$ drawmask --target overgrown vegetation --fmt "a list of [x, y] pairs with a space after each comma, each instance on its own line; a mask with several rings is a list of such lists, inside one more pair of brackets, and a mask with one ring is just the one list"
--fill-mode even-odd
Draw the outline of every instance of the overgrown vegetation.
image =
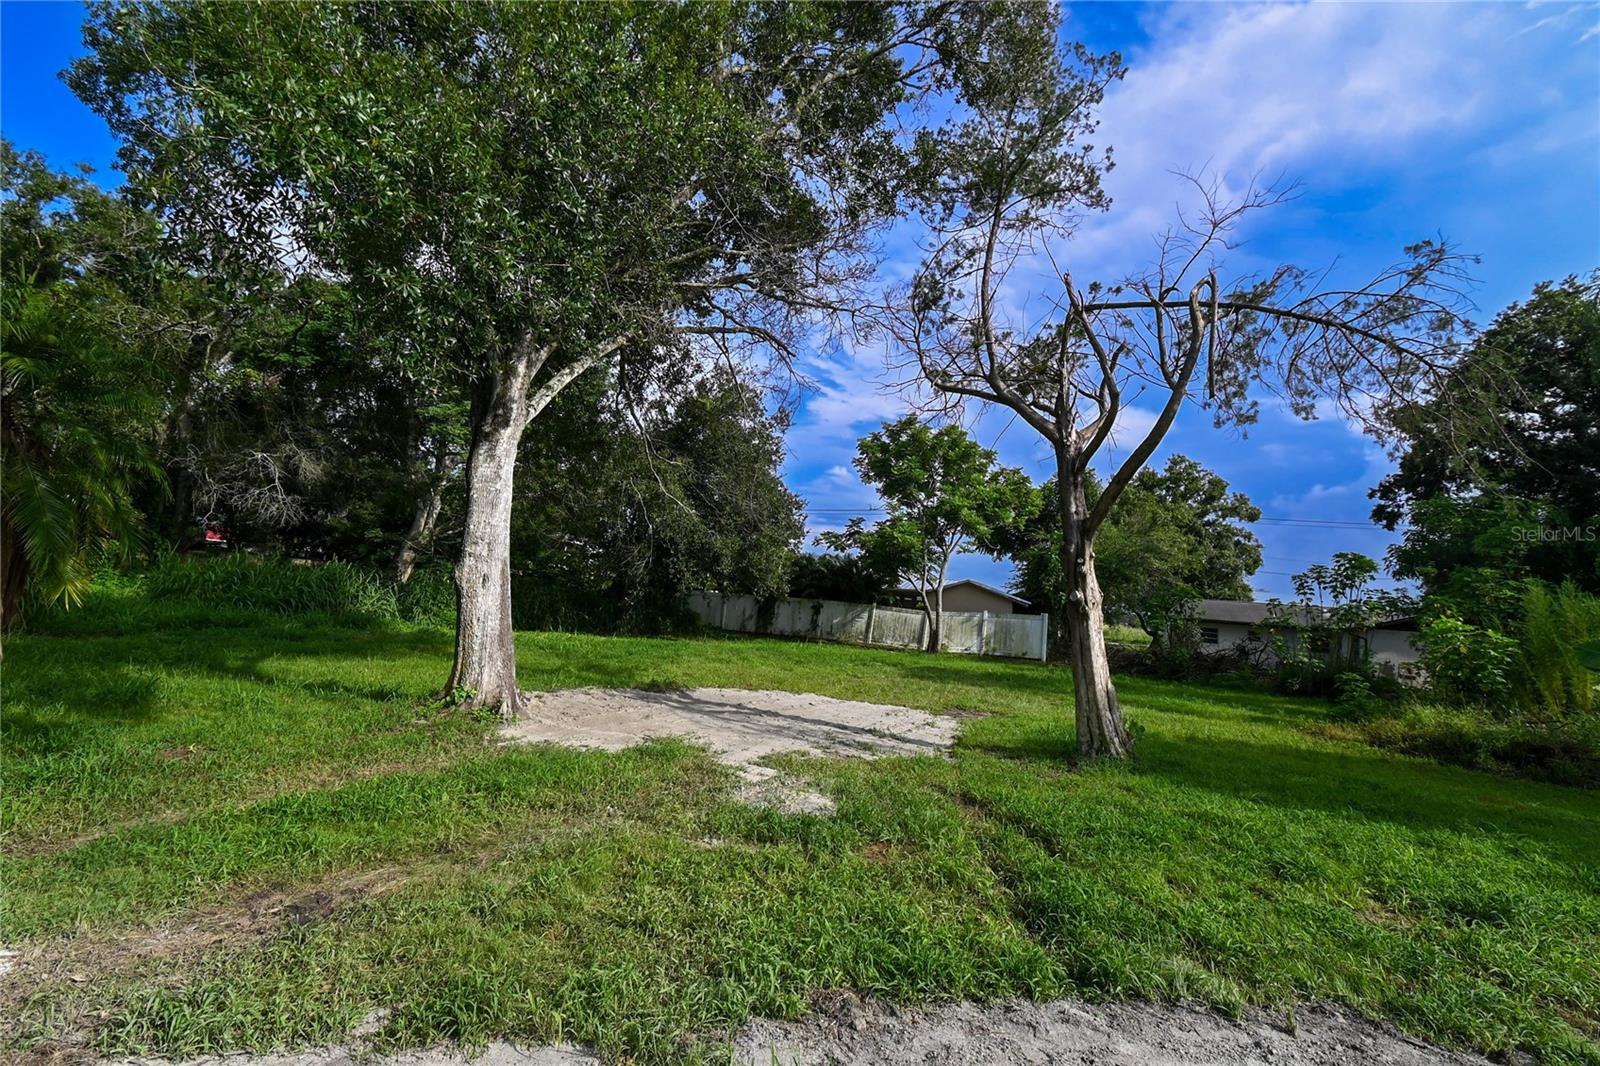
[[848, 987], [901, 1000], [1022, 995], [1191, 996], [1225, 1008], [1329, 997], [1434, 1040], [1565, 1063], [1598, 1062], [1600, 912], [1597, 794], [1450, 768], [1307, 732], [1334, 724], [1322, 703], [1125, 676], [1120, 683], [1141, 750], [1132, 763], [1072, 766], [1072, 734], [1057, 710], [1071, 679], [1057, 667], [764, 640], [667, 640], [519, 633], [523, 685], [783, 688], [964, 714], [955, 758], [790, 762], [839, 802], [835, 818], [776, 815], [730, 804], [726, 775], [693, 748], [657, 743], [624, 754], [496, 747], [484, 719], [428, 703], [452, 643], [439, 628], [184, 606], [125, 587], [96, 593], [88, 610], [57, 614], [7, 650], [4, 939], [29, 967], [1, 984], [8, 1049], [187, 1053], [333, 1041], [381, 1007], [380, 1048], [495, 1037], [581, 1040], [649, 1062], [717, 1056], [720, 1034], [752, 1014], [795, 1015], [816, 990]]

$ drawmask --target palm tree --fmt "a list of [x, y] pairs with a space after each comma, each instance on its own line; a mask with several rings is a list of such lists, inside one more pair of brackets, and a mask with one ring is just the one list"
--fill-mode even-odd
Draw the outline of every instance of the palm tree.
[[75, 306], [69, 285], [37, 286], [33, 277], [20, 276], [0, 290], [0, 632], [12, 629], [27, 603], [79, 604], [88, 587], [96, 559], [107, 550], [124, 552], [138, 543], [142, 518], [133, 501], [133, 488], [142, 478], [161, 478], [147, 432], [156, 413], [155, 375], [124, 348], [110, 342], [93, 326], [89, 308]]

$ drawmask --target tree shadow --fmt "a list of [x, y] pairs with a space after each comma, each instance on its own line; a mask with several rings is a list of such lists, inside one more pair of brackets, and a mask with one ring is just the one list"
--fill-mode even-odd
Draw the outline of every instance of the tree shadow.
[[[269, 620], [254, 628], [187, 629], [163, 628], [140, 634], [118, 633], [87, 640], [84, 636], [29, 636], [16, 639], [7, 647], [4, 733], [8, 749], [38, 754], [76, 750], [103, 724], [149, 724], [179, 713], [179, 707], [162, 700], [161, 674], [169, 673], [279, 686], [288, 685], [315, 698], [351, 697], [383, 703], [416, 694], [394, 683], [357, 683], [331, 670], [324, 676], [290, 682], [265, 667], [270, 659], [408, 659], [436, 649], [448, 654], [448, 638], [427, 630], [308, 627], [286, 618], [280, 625]], [[441, 664], [441, 682], [448, 662]]]
[[1600, 822], [1600, 796], [1561, 786], [1494, 776], [1353, 745], [1342, 751], [1339, 741], [1309, 742], [1302, 746], [1251, 739], [1189, 735], [1180, 738], [1150, 734], [1128, 769], [1132, 774], [1294, 812], [1313, 811], [1415, 830], [1516, 835], [1558, 850], [1579, 863], [1592, 866], [1600, 862], [1600, 837], [1593, 831]]

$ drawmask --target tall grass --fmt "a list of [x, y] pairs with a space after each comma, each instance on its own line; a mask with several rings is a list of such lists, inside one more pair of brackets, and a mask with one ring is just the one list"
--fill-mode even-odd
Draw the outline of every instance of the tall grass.
[[310, 613], [380, 620], [397, 620], [402, 616], [394, 587], [373, 571], [341, 562], [299, 563], [284, 559], [235, 553], [203, 560], [164, 556], [145, 576], [144, 593], [153, 601], [178, 601], [216, 608], [264, 611], [286, 614]]
[[1600, 639], [1600, 598], [1585, 593], [1570, 581], [1556, 587], [1530, 582], [1524, 596], [1521, 646], [1524, 669], [1525, 702], [1544, 708], [1555, 717], [1583, 719], [1600, 712], [1600, 702], [1594, 689], [1599, 678], [1580, 661], [1577, 648], [1587, 641]]

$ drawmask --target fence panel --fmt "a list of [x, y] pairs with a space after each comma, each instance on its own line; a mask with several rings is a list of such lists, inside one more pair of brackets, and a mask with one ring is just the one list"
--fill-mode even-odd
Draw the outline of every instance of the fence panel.
[[1043, 659], [1045, 654], [1048, 620], [1048, 616], [993, 615], [990, 620], [990, 629], [984, 654], [1006, 657]]
[[[727, 596], [713, 592], [693, 592], [688, 595], [687, 606], [706, 625], [731, 631], [819, 639], [905, 649], [920, 649], [926, 646], [928, 621], [921, 610], [823, 600], [787, 599], [774, 602], [769, 616], [763, 619], [760, 602], [750, 595]], [[943, 614], [942, 650], [947, 652], [1045, 660], [1047, 646], [1048, 616], [949, 611]]]
[[919, 610], [877, 606], [875, 610], [872, 629], [872, 643], [876, 645], [907, 649], [920, 649], [926, 646], [927, 632], [925, 615]]
[[960, 612], [948, 611], [943, 614], [943, 623], [941, 629], [941, 650], [959, 654], [983, 654], [982, 640], [985, 614], [981, 612]]

